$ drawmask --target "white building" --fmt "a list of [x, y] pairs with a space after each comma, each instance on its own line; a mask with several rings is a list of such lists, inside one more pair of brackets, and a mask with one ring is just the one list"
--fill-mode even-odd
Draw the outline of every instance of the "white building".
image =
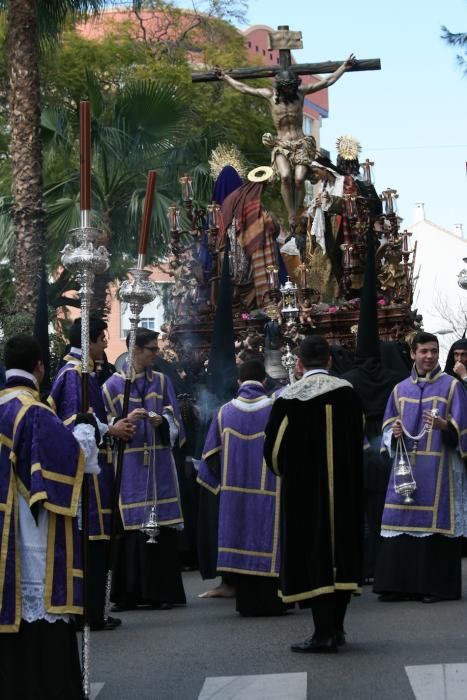
[[426, 219], [424, 204], [416, 204], [414, 223], [408, 230], [412, 233], [411, 245], [417, 244], [415, 267], [415, 275], [418, 279], [416, 285], [413, 305], [423, 317], [423, 330], [439, 335], [442, 360], [451, 344], [462, 335], [467, 325], [467, 291], [459, 287], [457, 278], [461, 269], [467, 267], [462, 258], [467, 257], [467, 241], [461, 225], [456, 225], [452, 231], [441, 227]]

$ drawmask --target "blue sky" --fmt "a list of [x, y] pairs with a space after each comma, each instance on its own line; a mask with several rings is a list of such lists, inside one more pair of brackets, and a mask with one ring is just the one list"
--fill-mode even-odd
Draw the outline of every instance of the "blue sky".
[[394, 0], [386, 4], [378, 0], [337, 0], [322, 3], [300, 0], [286, 4], [281, 0], [249, 0], [248, 24], [265, 24], [274, 28], [287, 23], [291, 29], [302, 30], [304, 49], [294, 53], [298, 62], [343, 60], [352, 52], [359, 58], [381, 58], [382, 71], [348, 73], [329, 89], [330, 116], [322, 121], [322, 144], [335, 160], [335, 141], [342, 134], [352, 134], [362, 145], [361, 161], [368, 157], [375, 162], [375, 183], [378, 193], [390, 186], [398, 190], [399, 214], [404, 218], [403, 227], [411, 226], [416, 202], [424, 202], [426, 218], [448, 229], [461, 222], [467, 236], [467, 181], [465, 167], [467, 159], [467, 80], [456, 62], [456, 51], [440, 38], [442, 24], [454, 32], [467, 32], [467, 0]]

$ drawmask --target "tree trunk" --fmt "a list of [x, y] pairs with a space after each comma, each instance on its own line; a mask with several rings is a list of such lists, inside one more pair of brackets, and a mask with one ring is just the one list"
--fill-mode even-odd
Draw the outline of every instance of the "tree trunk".
[[40, 106], [39, 47], [38, 24], [38, 0], [8, 0], [8, 24], [7, 33], [9, 85], [9, 101], [11, 136], [10, 151], [12, 170], [13, 220], [16, 237], [15, 272], [16, 299], [18, 306], [35, 317], [38, 304], [45, 250], [45, 214], [42, 204], [42, 158], [40, 124], [41, 111]]

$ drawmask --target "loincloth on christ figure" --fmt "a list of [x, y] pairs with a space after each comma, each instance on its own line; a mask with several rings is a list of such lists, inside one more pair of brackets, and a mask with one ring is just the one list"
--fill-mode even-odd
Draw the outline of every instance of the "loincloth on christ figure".
[[[306, 166], [311, 170], [312, 163], [315, 159], [317, 150], [316, 141], [312, 135], [304, 136], [299, 139], [287, 139], [276, 136], [274, 139], [274, 145], [271, 152], [271, 165], [273, 169], [273, 175], [275, 179], [280, 179], [279, 172], [276, 163], [276, 159], [277, 155], [282, 155], [287, 159], [291, 166], [292, 170], [297, 166], [302, 165]], [[269, 135], [265, 134], [262, 139]]]

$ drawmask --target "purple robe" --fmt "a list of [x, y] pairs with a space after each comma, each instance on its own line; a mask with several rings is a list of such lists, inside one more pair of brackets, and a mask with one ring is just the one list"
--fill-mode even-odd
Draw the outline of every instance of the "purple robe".
[[[441, 430], [432, 430], [424, 435], [418, 442], [415, 465], [411, 457], [413, 473], [417, 485], [412, 497], [415, 503], [405, 506], [402, 498], [394, 492], [394, 471], [390, 475], [382, 522], [382, 529], [411, 533], [435, 533], [455, 536], [455, 497], [452, 461], [452, 449], [443, 442]], [[390, 426], [397, 419], [401, 420], [404, 428], [413, 436], [420, 434], [423, 428], [423, 411], [437, 408], [440, 416], [452, 425], [457, 434], [459, 455], [464, 459], [467, 455], [467, 404], [464, 391], [459, 381], [444, 373], [438, 367], [425, 377], [418, 377], [414, 367], [410, 377], [396, 385], [389, 399], [384, 416], [383, 429]], [[405, 444], [410, 457], [414, 441], [404, 435]]]
[[[120, 498], [120, 508], [124, 530], [138, 530], [147, 519], [151, 507], [156, 501], [158, 522], [162, 525], [175, 525], [183, 523], [178, 480], [168, 432], [168, 426], [165, 420], [160, 428], [154, 428], [147, 418], [134, 423], [135, 433], [131, 441], [127, 443], [123, 459]], [[161, 373], [148, 369], [135, 375], [130, 390], [129, 413], [136, 408], [143, 408], [150, 412], [170, 415], [178, 431], [178, 441], [181, 446], [185, 441], [183, 425], [173, 385], [167, 376]], [[105, 383], [103, 387], [104, 400], [109, 417], [119, 418], [122, 414], [125, 377], [119, 373], [115, 373]]]
[[0, 555], [0, 632], [18, 632], [21, 618], [21, 577], [18, 539], [21, 535], [18, 529], [18, 491], [34, 511], [35, 504], [39, 504], [48, 511], [48, 538], [44, 603], [46, 611], [53, 614], [73, 613], [82, 614], [82, 579], [80, 534], [77, 527], [76, 515], [84, 468], [84, 457], [76, 440], [49, 408], [40, 402], [38, 393], [30, 380], [13, 376], [0, 393], [0, 540], [2, 544]]
[[279, 524], [280, 482], [268, 469], [263, 457], [265, 430], [273, 402], [266, 394], [262, 384], [253, 380], [242, 383], [236, 398], [222, 406], [214, 417], [207, 436], [199, 469], [198, 482], [214, 494], [220, 493], [218, 537], [218, 549], [217, 570], [244, 574], [278, 577], [280, 564], [279, 545]]
[[[110, 540], [112, 502], [114, 483], [114, 474], [111, 449], [101, 446], [98, 457], [98, 463], [101, 470], [100, 474], [89, 475], [89, 540]], [[82, 410], [81, 403], [81, 356], [70, 352], [64, 359], [66, 363], [59, 371], [54, 380], [48, 399], [50, 405], [68, 429], [73, 430], [77, 414]], [[98, 419], [104, 423], [108, 423], [101, 389], [95, 374], [89, 372], [89, 403]]]

